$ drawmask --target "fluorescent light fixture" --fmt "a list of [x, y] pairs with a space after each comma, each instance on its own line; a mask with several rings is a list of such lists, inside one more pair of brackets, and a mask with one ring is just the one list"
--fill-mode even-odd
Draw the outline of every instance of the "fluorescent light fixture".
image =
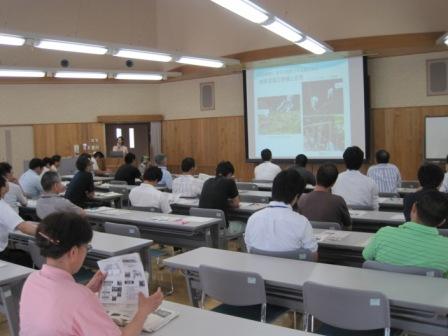
[[299, 46], [315, 54], [319, 55], [323, 54], [328, 51], [330, 51], [318, 42], [307, 36], [304, 40], [296, 43]]
[[114, 77], [115, 79], [120, 80], [151, 80], [149, 81], [155, 80], [155, 81], [163, 79], [163, 75], [159, 74], [146, 74], [140, 73], [142, 74], [136, 73], [117, 73]]
[[38, 78], [45, 77], [45, 73], [44, 71], [34, 70], [22, 70], [16, 69], [18, 70], [6, 69], [0, 69], [0, 77], [27, 77]]
[[20, 46], [24, 45], [25, 41], [25, 38], [19, 36], [3, 34], [0, 34], [0, 43], [1, 45]]
[[206, 59], [193, 57], [186, 56], [182, 56], [176, 61], [179, 63], [201, 66], [207, 67], [218, 68], [224, 67], [224, 62], [217, 60]]
[[448, 47], [448, 35], [447, 35], [444, 40], [444, 42]]
[[273, 22], [266, 25], [263, 25], [263, 27], [284, 38], [292, 42], [297, 42], [303, 39], [303, 35], [296, 29], [283, 21], [277, 18], [276, 17], [274, 21]]
[[118, 52], [114, 53], [113, 55], [118, 57], [127, 58], [138, 59], [150, 61], [165, 62], [170, 62], [173, 58], [169, 55], [160, 53], [143, 51], [126, 49], [119, 49]]
[[54, 50], [72, 52], [92, 54], [103, 55], [107, 53], [107, 48], [102, 46], [79, 43], [61, 41], [49, 40], [40, 40], [35, 46], [38, 48]]
[[91, 72], [71, 71], [59, 71], [54, 74], [55, 79], [56, 78], [66, 78], [87, 79], [106, 79], [107, 77], [107, 73], [99, 72]]
[[246, 0], [210, 0], [213, 2], [241, 16], [246, 19], [255, 23], [260, 24], [268, 20], [269, 16], [264, 10], [256, 5], [250, 1]]

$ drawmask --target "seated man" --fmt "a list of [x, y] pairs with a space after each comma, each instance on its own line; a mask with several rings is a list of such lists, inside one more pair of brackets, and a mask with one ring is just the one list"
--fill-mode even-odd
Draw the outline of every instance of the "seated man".
[[411, 221], [397, 227], [385, 227], [380, 229], [363, 251], [363, 257], [367, 260], [375, 260], [379, 262], [401, 266], [414, 266], [438, 269], [444, 271], [448, 276], [448, 238], [439, 234], [437, 227], [441, 226], [445, 222], [448, 215], [448, 200], [446, 195], [435, 190], [424, 193], [419, 200], [413, 204], [411, 212]]
[[76, 162], [76, 166], [78, 171], [68, 185], [67, 190], [65, 194], [65, 198], [66, 198], [76, 205], [82, 208], [86, 208], [89, 205], [91, 205], [94, 197], [94, 184], [92, 172], [92, 163], [89, 155], [82, 154], [78, 158]]
[[93, 169], [95, 176], [104, 176], [108, 174], [107, 170], [105, 157], [103, 153], [99, 151], [98, 151], [93, 154], [92, 162], [93, 164]]
[[291, 168], [297, 170], [297, 172], [301, 175], [305, 182], [305, 185], [309, 184], [314, 186], [315, 184], [316, 186], [316, 181], [315, 177], [312, 172], [311, 172], [305, 168], [307, 164], [308, 160], [308, 159], [305, 154], [300, 154], [296, 156], [295, 161], [295, 165], [290, 167]]
[[389, 163], [390, 155], [387, 151], [382, 149], [376, 152], [376, 157], [377, 165], [373, 165], [369, 167], [367, 174], [369, 177], [373, 179], [377, 186], [380, 193], [397, 193], [397, 188], [399, 188], [401, 184], [401, 177], [399, 169], [393, 164]]
[[439, 166], [432, 164], [424, 164], [419, 168], [418, 173], [418, 179], [422, 188], [416, 192], [405, 195], [403, 202], [404, 204], [404, 210], [403, 210], [406, 221], [411, 221], [411, 210], [414, 203], [419, 200], [422, 195], [429, 191], [438, 190], [443, 181], [444, 175], [443, 170]]
[[50, 171], [52, 166], [53, 166], [53, 162], [51, 158], [47, 157], [42, 158], [43, 168], [40, 175], [40, 178], [42, 178], [42, 177], [46, 172]]
[[61, 159], [62, 159], [60, 155], [56, 154], [51, 157], [51, 159], [53, 164], [52, 165], [50, 169], [55, 172], [58, 172], [58, 170], [61, 164]]
[[31, 198], [37, 199], [39, 197], [43, 190], [40, 183], [40, 175], [43, 169], [43, 163], [41, 159], [37, 158], [33, 158], [29, 163], [29, 168], [19, 179], [19, 183], [22, 188], [24, 192], [26, 197]]
[[161, 185], [165, 185], [168, 189], [172, 189], [172, 185], [173, 181], [171, 173], [167, 170], [167, 159], [166, 155], [163, 154], [159, 154], [155, 156], [154, 160], [157, 166], [161, 169], [163, 174], [162, 178], [159, 183]]
[[131, 153], [127, 153], [124, 158], [125, 164], [119, 167], [115, 175], [115, 180], [124, 181], [126, 181], [128, 185], [134, 185], [136, 184], [135, 179], [141, 177], [141, 174], [139, 170], [136, 165], [136, 158], [135, 154]]
[[162, 178], [162, 172], [160, 168], [153, 166], [148, 168], [145, 172], [143, 176], [143, 183], [139, 186], [132, 189], [129, 195], [129, 199], [132, 205], [136, 207], [154, 207], [160, 209], [164, 213], [169, 213], [172, 211], [169, 202], [169, 193], [164, 193], [156, 189], [155, 187], [159, 182]]
[[4, 199], [17, 214], [19, 211], [19, 207], [18, 209], [19, 204], [23, 206], [27, 206], [27, 199], [24, 194], [21, 188], [13, 174], [12, 167], [9, 163], [5, 162], [0, 162], [0, 176], [3, 176], [7, 180], [9, 187], [9, 191], [5, 194]]
[[202, 189], [203, 182], [193, 176], [195, 168], [195, 162], [193, 158], [189, 157], [183, 159], [181, 165], [182, 175], [177, 178], [173, 180], [172, 193], [174, 194], [178, 194], [182, 197], [196, 198], [200, 196]]
[[370, 178], [362, 174], [359, 170], [362, 166], [364, 155], [363, 151], [357, 146], [347, 147], [343, 154], [343, 157], [347, 170], [339, 175], [332, 190], [334, 194], [339, 195], [344, 198], [345, 201], [349, 207], [360, 208], [360, 207], [375, 210], [379, 209], [378, 189], [374, 181]]
[[263, 149], [261, 152], [261, 157], [263, 161], [262, 163], [256, 166], [254, 172], [254, 176], [255, 180], [263, 180], [272, 181], [281, 170], [281, 169], [278, 165], [274, 164], [271, 162], [272, 156], [272, 152], [268, 149]]
[[298, 202], [298, 209], [301, 214], [305, 216], [308, 220], [315, 221], [336, 222], [340, 224], [344, 229], [351, 229], [351, 220], [347, 205], [343, 198], [337, 195], [333, 195], [331, 189], [337, 179], [338, 175], [337, 167], [333, 164], [325, 164], [319, 167], [317, 174], [317, 185], [311, 193], [301, 195]]
[[63, 197], [64, 196], [59, 195], [64, 192], [65, 188], [61, 182], [60, 176], [57, 172], [49, 171], [42, 176], [41, 183], [44, 191], [39, 198], [36, 203], [36, 212], [39, 218], [43, 219], [49, 215], [56, 212], [70, 212], [75, 213], [81, 215], [85, 215], [84, 210]]
[[244, 230], [244, 223], [237, 221], [228, 221], [228, 208], [238, 208], [240, 202], [238, 190], [235, 182], [233, 178], [234, 168], [230, 161], [222, 161], [217, 165], [216, 172], [216, 176], [205, 181], [201, 193], [199, 203], [200, 208], [218, 209], [223, 210], [225, 215], [229, 233], [234, 234], [242, 233]]
[[304, 180], [297, 171], [290, 169], [279, 173], [273, 181], [272, 194], [273, 201], [270, 202], [268, 207], [251, 215], [248, 221], [245, 234], [245, 241], [248, 251], [254, 248], [266, 251], [291, 251], [304, 248], [314, 253], [317, 253], [318, 246], [316, 241], [313, 237], [313, 231], [310, 223], [308, 219], [298, 213], [293, 211], [292, 207], [303, 192], [305, 187]]

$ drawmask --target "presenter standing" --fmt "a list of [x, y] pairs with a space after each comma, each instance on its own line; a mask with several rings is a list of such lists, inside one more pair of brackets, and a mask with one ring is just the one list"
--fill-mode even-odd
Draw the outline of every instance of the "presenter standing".
[[123, 152], [123, 156], [124, 155], [128, 153], [128, 148], [124, 145], [125, 143], [124, 138], [121, 136], [117, 138], [117, 144], [113, 146], [113, 152]]

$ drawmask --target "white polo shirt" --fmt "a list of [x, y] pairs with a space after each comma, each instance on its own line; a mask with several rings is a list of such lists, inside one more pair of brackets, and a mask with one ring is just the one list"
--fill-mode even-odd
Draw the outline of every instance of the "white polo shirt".
[[284, 251], [290, 251], [302, 248], [310, 250], [312, 252], [316, 252], [318, 248], [317, 243], [313, 236], [313, 231], [310, 223], [307, 218], [292, 210], [291, 206], [282, 202], [271, 201], [268, 207], [253, 214], [248, 220], [245, 232], [245, 242], [248, 249], [254, 248], [262, 250], [279, 252]]
[[8, 237], [9, 233], [14, 231], [18, 225], [24, 221], [8, 204], [4, 199], [0, 199], [0, 252], [6, 248], [8, 244]]
[[364, 206], [372, 208], [374, 210], [378, 210], [379, 206], [378, 189], [374, 181], [357, 170], [347, 170], [340, 174], [339, 174], [335, 184], [332, 188], [332, 193], [343, 197], [349, 207], [352, 206]]
[[281, 172], [281, 168], [277, 165], [269, 161], [266, 161], [256, 166], [254, 171], [255, 179], [258, 180], [268, 180], [272, 181], [277, 175], [277, 174]]
[[199, 197], [202, 191], [203, 181], [196, 178], [191, 175], [181, 175], [173, 180], [172, 187], [172, 194], [178, 194], [182, 197]]
[[153, 186], [147, 183], [142, 183], [141, 185], [132, 189], [129, 195], [129, 199], [132, 205], [132, 206], [143, 207], [155, 207], [161, 209], [163, 213], [169, 213], [172, 211], [169, 202], [169, 194], [162, 192], [158, 190]]

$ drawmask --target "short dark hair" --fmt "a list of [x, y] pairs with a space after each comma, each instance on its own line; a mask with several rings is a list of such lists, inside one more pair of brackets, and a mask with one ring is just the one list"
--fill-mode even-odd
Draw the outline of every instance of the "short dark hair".
[[263, 161], [267, 161], [271, 160], [272, 156], [272, 152], [268, 149], [266, 148], [261, 151], [261, 157]]
[[316, 178], [317, 182], [317, 184], [326, 188], [328, 188], [332, 186], [336, 181], [338, 176], [338, 170], [336, 166], [331, 163], [327, 163], [320, 166], [317, 172]]
[[157, 154], [154, 159], [155, 163], [158, 165], [160, 165], [164, 163], [162, 162], [166, 159], [166, 155], [162, 154]]
[[347, 147], [343, 154], [343, 158], [346, 165], [347, 169], [352, 170], [359, 170], [362, 165], [364, 157], [364, 153], [359, 147], [355, 146]]
[[53, 163], [54, 163], [52, 159], [48, 157], [44, 157], [42, 160], [43, 166], [53, 165]]
[[376, 159], [377, 163], [381, 163], [380, 164], [384, 163], [388, 163], [390, 158], [390, 155], [386, 150], [382, 149], [381, 149], [376, 152]]
[[76, 166], [79, 171], [85, 171], [90, 164], [91, 166], [91, 163], [90, 158], [86, 155], [80, 155], [77, 160], [76, 162]]
[[440, 192], [435, 190], [433, 190], [426, 192], [421, 196], [419, 200], [415, 202], [418, 217], [423, 224], [434, 227], [439, 226], [443, 221], [447, 219], [448, 215], [448, 198], [446, 194]]
[[438, 188], [442, 182], [444, 178], [444, 172], [438, 165], [428, 163], [421, 166], [418, 171], [418, 179], [422, 187], [429, 188]]
[[229, 161], [222, 161], [220, 162], [219, 162], [216, 168], [216, 176], [227, 176], [230, 174], [232, 174], [233, 175], [235, 171], [233, 164]]
[[93, 233], [91, 226], [85, 218], [75, 213], [60, 212], [51, 214], [44, 218], [38, 226], [36, 233], [36, 243], [40, 249], [41, 256], [57, 259], [61, 257], [75, 246], [80, 246], [84, 244], [88, 244], [92, 239]]
[[118, 139], [116, 140], [121, 139], [124, 145], [125, 141], [125, 140], [123, 136], [120, 136], [116, 138]]
[[149, 181], [156, 181], [158, 182], [162, 180], [163, 174], [162, 170], [159, 167], [155, 166], [151, 166], [145, 170], [143, 177], [144, 180]]
[[44, 165], [42, 160], [38, 158], [34, 158], [30, 160], [29, 165], [29, 169], [33, 170], [37, 168], [42, 168]]
[[7, 185], [7, 181], [5, 177], [4, 176], [0, 176], [0, 188], [6, 187]]
[[93, 156], [95, 158], [103, 158], [105, 157], [103, 153], [100, 151], [98, 151], [94, 153]]
[[44, 174], [43, 175], [41, 179], [41, 184], [44, 191], [49, 191], [52, 189], [53, 185], [60, 182], [61, 180], [59, 175], [57, 172], [49, 171]]
[[181, 165], [181, 169], [183, 172], [187, 172], [191, 170], [191, 169], [195, 167], [195, 161], [194, 159], [190, 157], [187, 157], [183, 159]]
[[287, 204], [291, 203], [296, 195], [300, 196], [303, 192], [305, 188], [305, 182], [301, 175], [294, 169], [288, 169], [277, 174], [273, 181], [272, 192], [272, 197], [273, 201], [283, 202]]
[[134, 160], [135, 162], [136, 158], [135, 154], [131, 153], [127, 153], [124, 158], [124, 160], [126, 164], [131, 164]]
[[303, 154], [300, 154], [296, 156], [295, 160], [295, 164], [301, 167], [305, 167], [308, 162], [308, 160], [307, 156]]
[[57, 154], [54, 155], [50, 158], [53, 160], [53, 164], [55, 162], [60, 162], [61, 160], [61, 156]]
[[0, 176], [5, 176], [10, 173], [11, 173], [12, 169], [12, 166], [7, 162], [1, 162], [0, 165]]

